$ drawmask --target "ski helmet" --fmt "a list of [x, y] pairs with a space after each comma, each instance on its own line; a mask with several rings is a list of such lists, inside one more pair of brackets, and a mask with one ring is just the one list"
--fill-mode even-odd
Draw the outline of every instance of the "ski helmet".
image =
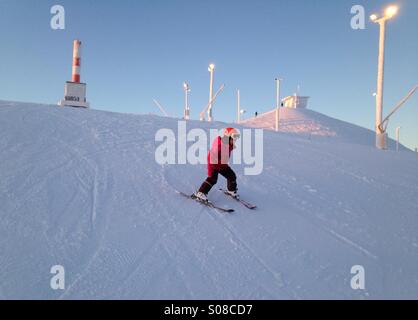
[[240, 134], [238, 130], [234, 128], [226, 128], [225, 130], [224, 128], [223, 136], [225, 137], [229, 137], [233, 139], [234, 140], [238, 140], [240, 138]]

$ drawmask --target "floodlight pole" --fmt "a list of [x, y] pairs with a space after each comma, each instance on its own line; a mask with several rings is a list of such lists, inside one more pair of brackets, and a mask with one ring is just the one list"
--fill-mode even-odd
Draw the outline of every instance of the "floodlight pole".
[[237, 93], [237, 124], [239, 124], [241, 120], [241, 114], [240, 97], [240, 91], [238, 88]]
[[275, 79], [276, 83], [276, 105], [275, 130], [276, 132], [279, 131], [280, 119], [280, 88], [282, 79], [278, 78]]
[[210, 73], [210, 79], [209, 98], [209, 103], [208, 116], [208, 120], [210, 123], [213, 119], [212, 111], [213, 103], [212, 105], [213, 97], [213, 93], [214, 75], [215, 64], [210, 64], [208, 70]]
[[189, 120], [190, 118], [189, 98], [189, 94], [190, 90], [189, 84], [186, 82], [184, 82], [183, 86], [185, 94], [185, 101], [184, 114], [184, 118], [185, 120]]
[[385, 132], [381, 130], [380, 124], [382, 123], [383, 103], [384, 66], [385, 58], [385, 49], [386, 27], [387, 18], [383, 18], [378, 21], [380, 27], [379, 46], [378, 71], [377, 85], [376, 106], [376, 121], [375, 125], [376, 131], [376, 147], [379, 149], [387, 149], [386, 134]]
[[398, 6], [391, 6], [386, 8], [385, 12], [383, 16], [379, 18], [378, 15], [374, 14], [370, 17], [373, 22], [378, 23], [380, 28], [379, 35], [379, 45], [378, 68], [377, 86], [376, 101], [376, 117], [375, 121], [376, 139], [376, 147], [383, 150], [387, 149], [387, 136], [385, 131], [382, 127], [383, 100], [384, 80], [385, 47], [386, 33], [386, 24], [388, 20], [392, 18], [397, 14], [398, 10]]
[[400, 133], [401, 126], [398, 126], [396, 129], [396, 150], [398, 153], [399, 149]]

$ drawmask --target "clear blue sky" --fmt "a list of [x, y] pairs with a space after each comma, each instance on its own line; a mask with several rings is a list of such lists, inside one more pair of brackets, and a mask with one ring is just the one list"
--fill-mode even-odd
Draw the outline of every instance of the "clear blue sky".
[[[350, 28], [351, 7], [357, 4], [364, 5], [368, 17], [372, 12], [380, 12], [387, 4], [394, 3], [400, 5], [400, 13], [388, 25], [385, 94], [385, 115], [418, 81], [418, 0], [383, 1], [379, 0], [250, 0], [205, 1], [201, 0], [108, 0], [104, 1], [76, 0], [35, 1], [31, 0], [0, 0], [0, 75], [0, 99], [49, 103], [55, 103], [62, 98], [64, 82], [71, 79], [72, 40], [78, 38], [83, 41], [82, 80], [88, 82], [87, 97], [95, 109], [134, 113], [159, 113], [151, 100], [156, 97], [173, 115], [181, 116], [183, 104], [182, 81], [187, 80], [191, 86], [192, 117], [196, 119], [207, 101], [209, 76], [206, 66], [211, 62], [216, 63], [215, 87], [225, 83], [227, 88], [215, 105], [214, 115], [217, 120], [232, 121], [235, 117], [235, 89], [241, 88], [243, 106], [251, 113], [270, 110], [275, 104], [275, 77], [279, 74], [284, 78], [283, 95], [294, 94], [297, 84], [301, 84], [301, 94], [312, 96], [310, 105], [312, 109], [334, 117], [370, 128], [374, 127], [374, 93], [376, 86], [378, 36], [378, 26], [367, 21], [366, 30], [354, 30]], [[412, 148], [418, 147], [418, 94], [390, 121], [389, 134], [393, 136], [396, 125], [402, 125], [402, 141]], [[62, 4], [66, 10], [66, 30], [53, 31], [50, 27], [50, 7], [55, 4]]]

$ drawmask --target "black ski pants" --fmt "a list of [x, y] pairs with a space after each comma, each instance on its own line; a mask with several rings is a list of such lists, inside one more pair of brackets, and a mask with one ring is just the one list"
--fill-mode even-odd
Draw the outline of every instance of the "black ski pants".
[[199, 192], [201, 192], [207, 195], [214, 185], [217, 183], [219, 174], [226, 178], [227, 180], [227, 187], [229, 191], [236, 191], [237, 189], [237, 181], [236, 183], [237, 178], [235, 173], [234, 172], [229, 166], [226, 166], [219, 169], [216, 168], [212, 169], [212, 173], [211, 174], [202, 185], [199, 190]]

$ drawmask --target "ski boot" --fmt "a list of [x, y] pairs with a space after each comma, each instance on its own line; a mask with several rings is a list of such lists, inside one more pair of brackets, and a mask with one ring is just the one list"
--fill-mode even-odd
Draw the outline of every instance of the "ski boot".
[[201, 192], [198, 191], [196, 192], [191, 196], [194, 198], [199, 201], [203, 202], [204, 203], [209, 203], [209, 199], [208, 201], [207, 195]]
[[227, 190], [225, 193], [235, 199], [239, 200], [240, 198], [237, 192], [237, 190], [233, 191], [231, 191]]

